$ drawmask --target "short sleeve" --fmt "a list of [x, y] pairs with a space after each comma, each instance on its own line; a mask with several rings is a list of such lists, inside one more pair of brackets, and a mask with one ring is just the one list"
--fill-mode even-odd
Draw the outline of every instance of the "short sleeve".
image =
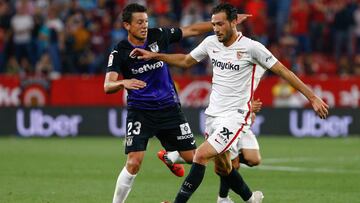
[[253, 41], [253, 46], [251, 46], [250, 50], [250, 54], [255, 61], [259, 63], [259, 65], [260, 65], [268, 69], [270, 69], [278, 60], [265, 46], [260, 43], [256, 41]]
[[190, 52], [190, 54], [192, 57], [193, 58], [198, 62], [202, 60], [206, 57], [208, 56], [208, 55], [206, 47], [207, 42], [207, 38], [201, 42], [197, 47]]
[[114, 71], [120, 73], [120, 65], [121, 67], [120, 60], [119, 52], [116, 48], [112, 50], [109, 56], [108, 60], [107, 69], [106, 67], [106, 72], [109, 72]]
[[179, 28], [159, 28], [159, 29], [164, 35], [167, 39], [169, 43], [173, 43], [178, 42], [182, 39], [182, 30]]

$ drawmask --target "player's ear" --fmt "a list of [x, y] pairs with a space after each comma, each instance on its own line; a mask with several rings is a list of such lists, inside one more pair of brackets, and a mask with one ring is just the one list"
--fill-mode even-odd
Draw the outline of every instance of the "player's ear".
[[234, 28], [236, 28], [237, 24], [237, 19], [235, 19], [230, 22], [232, 28], [236, 27]]
[[130, 24], [128, 22], [124, 22], [123, 24], [124, 28], [128, 31], [130, 30]]

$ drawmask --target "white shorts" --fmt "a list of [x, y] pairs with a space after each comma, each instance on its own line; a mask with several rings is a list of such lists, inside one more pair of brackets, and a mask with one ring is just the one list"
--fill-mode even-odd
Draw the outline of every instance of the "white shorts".
[[220, 154], [230, 149], [231, 145], [235, 144], [236, 145], [239, 140], [238, 138], [241, 134], [240, 131], [246, 131], [249, 129], [249, 125], [245, 124], [244, 115], [236, 112], [229, 114], [225, 117], [218, 117], [206, 116], [205, 132], [208, 137], [207, 140], [216, 150]]
[[252, 129], [249, 129], [245, 131], [242, 131], [241, 135], [238, 138], [238, 142], [231, 145], [230, 150], [230, 154], [231, 160], [235, 159], [239, 154], [240, 153], [240, 149], [255, 149], [259, 150], [259, 145], [255, 135], [254, 134], [251, 130]]

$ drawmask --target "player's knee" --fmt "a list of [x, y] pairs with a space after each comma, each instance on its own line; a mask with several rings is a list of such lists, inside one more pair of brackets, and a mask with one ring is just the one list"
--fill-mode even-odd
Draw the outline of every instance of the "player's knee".
[[197, 150], [194, 156], [194, 162], [201, 164], [206, 165], [208, 161], [207, 154], [201, 151]]
[[232, 162], [232, 167], [236, 170], [238, 170], [240, 167], [240, 163], [238, 162]]
[[128, 159], [126, 165], [126, 167], [129, 173], [133, 174], [137, 174], [140, 169], [140, 168], [142, 161], [143, 160], [139, 159], [133, 158], [135, 159]]
[[247, 160], [248, 164], [249, 167], [250, 165], [250, 167], [259, 165], [261, 162], [261, 156], [259, 155], [255, 156], [253, 156], [248, 158]]

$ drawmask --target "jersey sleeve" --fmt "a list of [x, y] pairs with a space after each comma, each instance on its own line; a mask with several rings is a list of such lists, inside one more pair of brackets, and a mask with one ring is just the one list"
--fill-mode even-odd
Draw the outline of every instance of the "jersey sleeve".
[[265, 68], [270, 69], [278, 60], [265, 46], [258, 42], [254, 41], [253, 40], [253, 44], [249, 50], [252, 57], [258, 64]]
[[164, 35], [168, 41], [169, 43], [173, 43], [178, 42], [182, 39], [182, 30], [179, 28], [159, 28], [159, 29]]
[[116, 71], [115, 72], [119, 73], [121, 72], [120, 68], [121, 66], [121, 62], [119, 52], [117, 48], [114, 48], [109, 55], [108, 62], [106, 70], [106, 72]]
[[206, 45], [208, 40], [207, 39], [207, 38], [201, 42], [197, 47], [190, 52], [191, 57], [193, 58], [198, 62], [202, 60], [207, 56], [208, 56], [207, 49], [207, 45]]

